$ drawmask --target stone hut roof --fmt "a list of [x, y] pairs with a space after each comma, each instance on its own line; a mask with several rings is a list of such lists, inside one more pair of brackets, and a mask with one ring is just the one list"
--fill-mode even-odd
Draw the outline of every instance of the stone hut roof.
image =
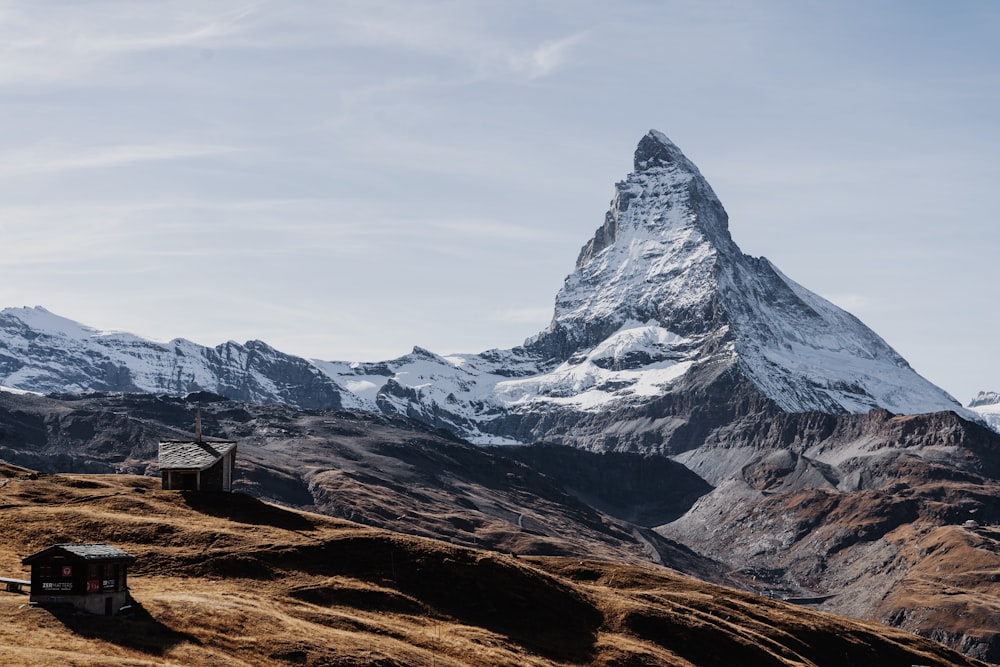
[[106, 561], [131, 562], [135, 561], [135, 556], [115, 547], [103, 543], [80, 544], [67, 544], [63, 543], [51, 546], [22, 559], [22, 564], [27, 565], [34, 561], [61, 551], [68, 555], [89, 561]]
[[204, 470], [210, 467], [235, 448], [237, 443], [233, 441], [196, 441], [171, 440], [160, 442], [158, 454], [159, 466], [161, 470], [175, 469], [196, 470]]

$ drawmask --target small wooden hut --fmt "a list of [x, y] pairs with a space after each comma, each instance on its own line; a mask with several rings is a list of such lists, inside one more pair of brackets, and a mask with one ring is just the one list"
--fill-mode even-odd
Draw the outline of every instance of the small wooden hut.
[[233, 471], [235, 467], [237, 445], [235, 441], [214, 439], [206, 441], [202, 436], [200, 406], [197, 415], [195, 438], [186, 440], [164, 440], [159, 443], [158, 460], [161, 477], [162, 488], [166, 490], [217, 491], [230, 492], [232, 488]]
[[127, 583], [127, 567], [135, 561], [134, 556], [115, 547], [104, 544], [56, 544], [22, 559], [22, 564], [31, 567], [30, 602], [34, 604], [68, 606], [93, 614], [115, 615], [129, 603]]

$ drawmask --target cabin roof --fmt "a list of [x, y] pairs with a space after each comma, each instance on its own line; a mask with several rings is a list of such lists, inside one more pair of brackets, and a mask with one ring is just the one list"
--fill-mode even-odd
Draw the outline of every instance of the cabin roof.
[[213, 465], [236, 447], [236, 441], [199, 441], [169, 440], [160, 442], [158, 454], [159, 466], [160, 470], [205, 470]]
[[41, 560], [48, 556], [55, 555], [58, 551], [70, 556], [89, 561], [125, 561], [129, 563], [135, 561], [135, 556], [115, 547], [103, 543], [75, 544], [62, 543], [54, 545], [26, 557], [22, 560], [22, 564], [27, 565], [37, 560]]

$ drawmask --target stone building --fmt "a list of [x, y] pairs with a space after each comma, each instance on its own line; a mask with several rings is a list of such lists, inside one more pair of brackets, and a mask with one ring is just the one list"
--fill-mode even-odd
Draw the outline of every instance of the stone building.
[[161, 474], [162, 488], [166, 490], [218, 491], [231, 492], [233, 473], [235, 466], [237, 446], [235, 441], [214, 439], [206, 441], [202, 435], [200, 405], [196, 423], [196, 431], [194, 440], [164, 440], [159, 443], [158, 462]]
[[172, 490], [213, 491], [231, 491], [236, 452], [236, 441], [195, 441], [171, 440], [159, 442], [159, 464], [163, 489]]

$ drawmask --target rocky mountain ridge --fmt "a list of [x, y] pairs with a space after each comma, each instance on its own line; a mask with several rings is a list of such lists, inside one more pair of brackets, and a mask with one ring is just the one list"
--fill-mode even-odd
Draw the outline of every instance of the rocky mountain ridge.
[[231, 341], [213, 348], [204, 347], [183, 339], [175, 339], [167, 343], [156, 343], [128, 333], [100, 331], [52, 313], [41, 307], [28, 308], [6, 308], [0, 312], [0, 386], [39, 393], [77, 393], [97, 391], [143, 392], [184, 396], [191, 391], [210, 390], [240, 400], [255, 402], [285, 403], [302, 407], [339, 407], [350, 403], [350, 394], [306, 360], [282, 353], [260, 341], [249, 341], [242, 345]]

